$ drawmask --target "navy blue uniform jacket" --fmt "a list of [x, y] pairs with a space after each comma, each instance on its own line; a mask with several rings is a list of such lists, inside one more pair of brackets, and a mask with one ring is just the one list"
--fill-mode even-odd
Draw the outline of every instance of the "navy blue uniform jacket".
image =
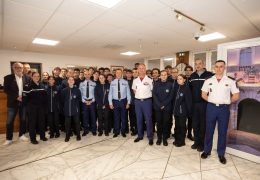
[[61, 100], [63, 107], [63, 111], [65, 116], [72, 116], [77, 115], [81, 112], [80, 111], [81, 93], [79, 89], [77, 87], [73, 87], [73, 88], [68, 87], [64, 89], [63, 89], [61, 93]]
[[[98, 108], [102, 108], [105, 104], [105, 106], [109, 106], [108, 97], [110, 86], [110, 84], [108, 83], [103, 84], [97, 83], [97, 84], [94, 91], [95, 100]], [[104, 92], [103, 90], [104, 87]]]

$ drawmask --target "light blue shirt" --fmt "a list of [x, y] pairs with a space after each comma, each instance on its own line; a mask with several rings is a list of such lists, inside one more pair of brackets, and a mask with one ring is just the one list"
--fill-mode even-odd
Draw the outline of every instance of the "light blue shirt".
[[[84, 104], [87, 99], [92, 99], [93, 103], [95, 101], [94, 92], [96, 85], [96, 83], [91, 80], [86, 80], [82, 82], [81, 81], [79, 88], [81, 92], [82, 100], [82, 101]], [[87, 88], [87, 81], [89, 84], [89, 97], [86, 97], [87, 93], [86, 94]]]
[[[129, 86], [127, 81], [121, 78], [120, 80], [119, 78], [120, 82], [120, 89], [121, 99], [123, 99], [127, 98], [128, 104], [130, 104], [131, 98], [131, 96]], [[111, 106], [112, 104], [112, 100], [119, 100], [118, 97], [118, 79], [114, 79], [111, 83], [110, 85], [110, 89], [108, 97], [109, 103]]]

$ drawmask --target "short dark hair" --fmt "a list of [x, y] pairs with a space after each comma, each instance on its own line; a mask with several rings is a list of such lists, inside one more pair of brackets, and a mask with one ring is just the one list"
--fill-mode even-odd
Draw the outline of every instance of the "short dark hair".
[[193, 67], [189, 65], [187, 65], [184, 69], [184, 71], [187, 71], [187, 69], [191, 69], [193, 72]]
[[172, 66], [171, 65], [167, 65], [166, 67], [165, 65], [165, 69], [169, 69], [167, 68], [172, 69]]
[[110, 76], [115, 77], [113, 75], [109, 73], [108, 75], [107, 73], [107, 77]]
[[61, 68], [59, 67], [55, 67], [54, 70], [62, 71], [61, 70]]
[[159, 76], [161, 71], [157, 68], [153, 68], [152, 71], [152, 75], [153, 73], [153, 71], [158, 71]]
[[180, 76], [184, 79], [186, 80], [187, 78], [184, 74], [180, 74], [176, 77]]
[[215, 63], [215, 64], [220, 62], [224, 63], [225, 66], [226, 64], [227, 63], [223, 60], [217, 60]]
[[79, 68], [75, 68], [74, 71], [76, 71], [80, 72], [80, 69]]
[[133, 70], [137, 70], [137, 68], [133, 68], [132, 70], [135, 71]]
[[132, 73], [132, 70], [131, 69], [127, 69], [126, 72], [128, 73]]
[[50, 75], [48, 78], [48, 80], [53, 79], [55, 82], [55, 80], [54, 76]]

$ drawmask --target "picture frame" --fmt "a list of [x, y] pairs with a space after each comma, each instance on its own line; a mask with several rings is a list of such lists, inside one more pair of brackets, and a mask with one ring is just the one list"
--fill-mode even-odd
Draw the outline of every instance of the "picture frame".
[[124, 70], [124, 66], [112, 65], [110, 67], [111, 72], [115, 71], [113, 70], [121, 69], [123, 71]]
[[13, 71], [12, 67], [14, 63], [19, 62], [23, 64], [29, 64], [31, 68], [31, 71], [36, 72], [38, 72], [41, 76], [42, 72], [42, 63], [33, 62], [29, 62], [17, 61], [11, 61], [10, 63], [11, 73], [13, 73]]

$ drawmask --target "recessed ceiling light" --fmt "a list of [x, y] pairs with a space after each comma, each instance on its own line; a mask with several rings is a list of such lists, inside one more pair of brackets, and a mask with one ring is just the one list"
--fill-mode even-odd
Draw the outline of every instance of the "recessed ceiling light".
[[205, 35], [200, 36], [198, 40], [202, 42], [210, 41], [213, 40], [225, 38], [225, 37], [227, 37], [222, 34], [218, 32], [214, 32], [216, 33], [213, 33]]
[[174, 59], [172, 58], [164, 58], [165, 61], [172, 61]]
[[128, 52], [119, 53], [122, 55], [132, 56], [140, 54], [139, 52], [127, 51]]
[[120, 2], [122, 0], [82, 0], [80, 1], [84, 2], [88, 1], [104, 7], [109, 8], [113, 7], [114, 6]]
[[36, 38], [31, 42], [34, 44], [46, 45], [53, 46], [57, 45], [59, 42], [59, 41], [45, 39], [37, 38]]

